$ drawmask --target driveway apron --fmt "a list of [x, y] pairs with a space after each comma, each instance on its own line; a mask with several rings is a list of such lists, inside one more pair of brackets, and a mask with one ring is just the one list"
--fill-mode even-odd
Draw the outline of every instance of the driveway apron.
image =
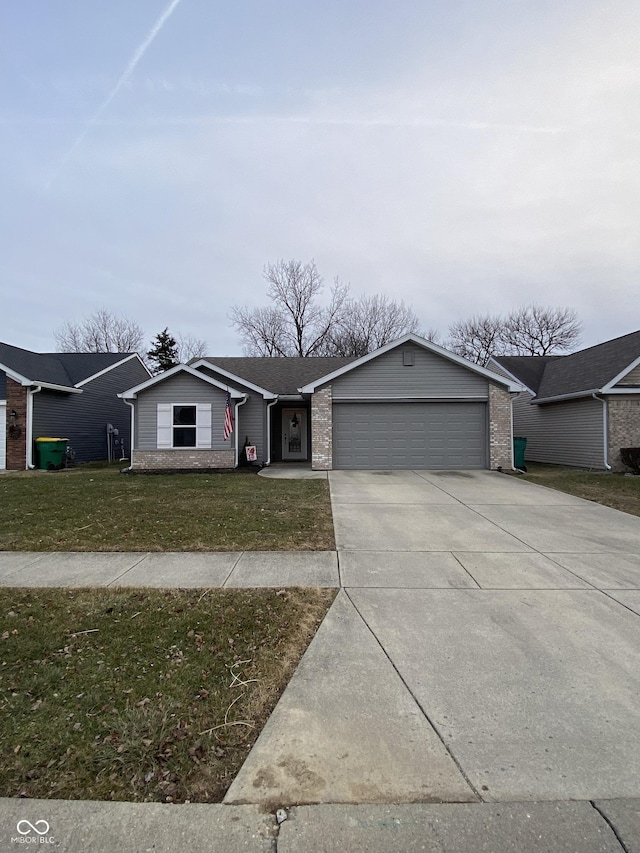
[[342, 590], [228, 794], [226, 802], [295, 803], [595, 800], [640, 796], [640, 519], [495, 472], [335, 472], [329, 475]]

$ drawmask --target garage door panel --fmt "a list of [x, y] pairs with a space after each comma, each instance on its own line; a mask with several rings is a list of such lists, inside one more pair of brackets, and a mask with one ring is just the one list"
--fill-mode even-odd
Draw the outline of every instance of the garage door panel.
[[487, 461], [487, 411], [485, 403], [344, 403], [336, 402], [333, 409], [334, 467], [347, 469], [422, 468], [428, 469], [485, 468]]

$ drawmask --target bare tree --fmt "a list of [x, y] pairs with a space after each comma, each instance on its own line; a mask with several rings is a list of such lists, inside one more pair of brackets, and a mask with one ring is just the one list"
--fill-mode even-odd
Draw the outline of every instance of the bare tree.
[[264, 268], [263, 276], [269, 284], [267, 293], [271, 300], [270, 307], [249, 308], [235, 305], [232, 310], [231, 319], [242, 340], [245, 351], [248, 355], [283, 356], [305, 356], [318, 355], [329, 332], [341, 312], [347, 297], [348, 287], [336, 279], [330, 293], [329, 305], [323, 306], [320, 299], [324, 289], [324, 281], [318, 272], [314, 261], [304, 264], [295, 260], [287, 261], [281, 260]]
[[177, 353], [178, 361], [183, 364], [187, 363], [190, 359], [201, 358], [207, 355], [208, 344], [204, 340], [195, 338], [194, 336], [189, 334], [185, 335], [178, 333], [177, 338]]
[[484, 365], [494, 355], [543, 355], [570, 350], [579, 340], [582, 327], [574, 310], [566, 308], [553, 308], [532, 304], [511, 312], [508, 316], [496, 315], [475, 316], [468, 320], [454, 323], [449, 330], [448, 348], [471, 361]]
[[567, 308], [556, 308], [544, 307], [534, 303], [511, 313], [506, 320], [502, 334], [502, 339], [505, 353], [521, 355], [542, 355], [571, 349], [580, 339], [582, 327], [575, 310]]
[[375, 350], [387, 343], [409, 332], [420, 334], [419, 321], [413, 311], [402, 302], [396, 302], [383, 295], [376, 294], [348, 300], [341, 317], [331, 328], [323, 346], [323, 352], [330, 355], [353, 356], [359, 357]]
[[142, 349], [144, 336], [143, 331], [138, 324], [122, 316], [116, 316], [105, 308], [101, 308], [78, 323], [67, 321], [58, 329], [53, 332], [59, 352], [118, 352], [125, 353], [138, 351]]
[[449, 338], [446, 344], [447, 348], [468, 360], [484, 366], [492, 355], [502, 354], [502, 341], [501, 336], [504, 320], [499, 316], [479, 315], [465, 321], [459, 321], [451, 325], [449, 329]]

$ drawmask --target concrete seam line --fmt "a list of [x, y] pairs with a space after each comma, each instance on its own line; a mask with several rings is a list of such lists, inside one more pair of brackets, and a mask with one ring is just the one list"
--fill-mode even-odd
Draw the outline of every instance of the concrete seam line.
[[[634, 615], [636, 616], [640, 616], [640, 614], [627, 605], [617, 599], [612, 595], [610, 593], [611, 590], [606, 590], [598, 589], [597, 591], [603, 594], [612, 601], [616, 604], [622, 606]], [[619, 591], [626, 591], [624, 588]]]
[[[551, 554], [560, 552], [551, 552], [547, 553], [539, 552], [549, 559], [557, 565], [563, 570], [568, 572], [581, 581], [587, 584], [594, 589], [600, 591], [598, 587], [587, 580], [572, 570], [565, 567], [557, 560], [552, 557]], [[572, 552], [565, 552], [568, 553], [574, 553]]]
[[228, 582], [235, 570], [240, 560], [246, 552], [240, 551], [238, 556], [231, 568], [229, 572], [224, 580], [221, 585], [221, 588], [225, 588]]
[[480, 589], [484, 589], [475, 578], [472, 574], [470, 570], [466, 568], [462, 562], [457, 556], [455, 552], [451, 551], [452, 557], [458, 562], [461, 567], [476, 585], [476, 587]]
[[616, 828], [611, 821], [607, 816], [598, 806], [595, 801], [590, 801], [591, 805], [594, 809], [602, 818], [605, 822], [610, 828], [621, 847], [624, 853], [629, 853], [629, 850], [620, 836]]
[[342, 576], [341, 571], [341, 556], [340, 551], [336, 550], [336, 556], [338, 572], [338, 579], [339, 585], [338, 583], [339, 588], [343, 588]]
[[479, 792], [468, 777], [460, 763], [447, 744], [438, 728], [431, 719], [405, 679], [403, 677], [394, 662], [357, 606], [351, 597], [348, 589], [345, 589], [345, 594], [358, 615], [380, 648], [418, 708], [441, 742], [447, 752], [471, 790], [478, 798], [479, 802], [485, 802]]
[[140, 556], [141, 557], [119, 575], [108, 583], [106, 586], [110, 587], [115, 584], [134, 568], [146, 559], [151, 553], [145, 553]]

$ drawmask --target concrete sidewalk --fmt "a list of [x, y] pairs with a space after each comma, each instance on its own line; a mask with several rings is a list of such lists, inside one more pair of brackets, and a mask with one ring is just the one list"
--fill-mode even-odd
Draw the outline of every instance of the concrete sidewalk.
[[638, 853], [640, 849], [640, 800], [489, 804], [391, 805], [332, 805], [295, 807], [280, 813], [281, 824], [275, 815], [252, 806], [139, 804], [75, 801], [0, 799], [0, 850], [4, 853], [28, 844], [69, 853], [111, 853], [115, 850], [160, 853], [188, 850], [194, 853], [319, 853], [467, 853]]

